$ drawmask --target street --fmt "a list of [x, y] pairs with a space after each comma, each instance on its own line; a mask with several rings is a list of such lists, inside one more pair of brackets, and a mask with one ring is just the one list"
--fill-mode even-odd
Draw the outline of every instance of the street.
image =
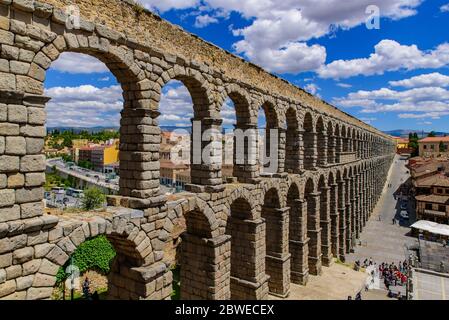
[[[385, 187], [382, 195], [370, 219], [361, 234], [360, 241], [354, 249], [354, 252], [347, 256], [347, 261], [351, 263], [357, 260], [362, 262], [366, 259], [372, 258], [377, 264], [384, 262], [393, 263], [397, 264], [400, 261], [404, 261], [407, 257], [407, 251], [406, 246], [416, 243], [416, 239], [407, 235], [410, 230], [409, 226], [415, 221], [415, 213], [409, 200], [409, 208], [410, 220], [405, 220], [401, 219], [399, 214], [401, 210], [399, 200], [395, 200], [394, 194], [405, 181], [410, 177], [405, 166], [407, 161], [400, 158], [400, 156], [396, 156], [391, 168], [390, 175]], [[393, 225], [393, 218], [398, 222]], [[387, 186], [391, 183], [391, 187]]]

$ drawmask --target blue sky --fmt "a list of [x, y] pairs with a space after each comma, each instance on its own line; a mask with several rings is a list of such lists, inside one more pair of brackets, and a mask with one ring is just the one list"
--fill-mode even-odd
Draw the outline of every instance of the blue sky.
[[[449, 0], [348, 0], [343, 2], [336, 0], [286, 0], [281, 3], [270, 0], [141, 0], [145, 6], [171, 22], [225, 49], [253, 62], [303, 88], [345, 111], [382, 130], [407, 129], [448, 131], [449, 107]], [[49, 126], [63, 125], [76, 126], [118, 125], [121, 103], [120, 98], [121, 92], [113, 76], [104, 65], [92, 58], [78, 54], [63, 54], [47, 74], [46, 86], [47, 94], [53, 98], [48, 107]], [[162, 113], [161, 125], [187, 125], [191, 114], [191, 101], [187, 91], [180, 83], [173, 82], [165, 87], [160, 109]], [[365, 23], [367, 19], [366, 7], [373, 4], [380, 9], [380, 29], [368, 29]], [[228, 102], [224, 108], [225, 123], [229, 126], [234, 120], [232, 103]]]

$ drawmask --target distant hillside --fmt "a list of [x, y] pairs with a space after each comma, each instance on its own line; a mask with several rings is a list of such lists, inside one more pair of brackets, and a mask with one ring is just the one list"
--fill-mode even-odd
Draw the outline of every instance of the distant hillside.
[[57, 130], [61, 132], [70, 131], [72, 131], [77, 134], [81, 132], [82, 131], [86, 131], [90, 133], [97, 133], [103, 131], [111, 130], [112, 131], [117, 131], [120, 129], [117, 127], [47, 127], [47, 132], [51, 132]]
[[[411, 133], [417, 133], [419, 138], [427, 137], [430, 132], [426, 132], [421, 130], [401, 129], [396, 129], [398, 130], [382, 131], [385, 133], [389, 135], [397, 137], [401, 137], [408, 138], [410, 132]], [[434, 132], [436, 136], [440, 136], [449, 135], [449, 133], [445, 132], [438, 132], [436, 131]]]

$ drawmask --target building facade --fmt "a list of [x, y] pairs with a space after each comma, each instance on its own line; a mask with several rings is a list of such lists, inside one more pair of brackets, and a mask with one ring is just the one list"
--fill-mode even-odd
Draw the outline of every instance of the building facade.
[[423, 157], [430, 157], [449, 156], [449, 137], [428, 137], [418, 141], [419, 147], [419, 155]]

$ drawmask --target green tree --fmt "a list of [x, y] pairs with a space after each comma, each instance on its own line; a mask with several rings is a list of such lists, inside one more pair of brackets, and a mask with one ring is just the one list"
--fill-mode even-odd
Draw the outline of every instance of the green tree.
[[428, 137], [436, 137], [436, 135], [434, 131], [431, 131], [428, 135]]
[[419, 139], [417, 134], [416, 132], [414, 133], [410, 133], [409, 136], [409, 148], [411, 148], [413, 149], [412, 156], [418, 156], [419, 150], [419, 145], [418, 143]]
[[93, 168], [93, 164], [88, 160], [81, 160], [78, 162], [78, 166], [86, 169], [92, 170]]
[[104, 235], [102, 235], [91, 239], [87, 240], [76, 249], [72, 255], [73, 259], [69, 259], [65, 265], [59, 268], [56, 278], [57, 279], [56, 283], [59, 284], [66, 280], [69, 275], [64, 272], [73, 260], [74, 265], [78, 268], [81, 274], [89, 270], [95, 270], [105, 275], [109, 273], [113, 259], [116, 255], [116, 252], [114, 248]]
[[82, 201], [82, 205], [83, 209], [87, 211], [95, 209], [100, 208], [102, 207], [106, 199], [106, 197], [100, 189], [93, 187], [84, 191], [84, 197]]
[[439, 147], [439, 152], [446, 152], [446, 148], [443, 142], [441, 141], [440, 140]]

